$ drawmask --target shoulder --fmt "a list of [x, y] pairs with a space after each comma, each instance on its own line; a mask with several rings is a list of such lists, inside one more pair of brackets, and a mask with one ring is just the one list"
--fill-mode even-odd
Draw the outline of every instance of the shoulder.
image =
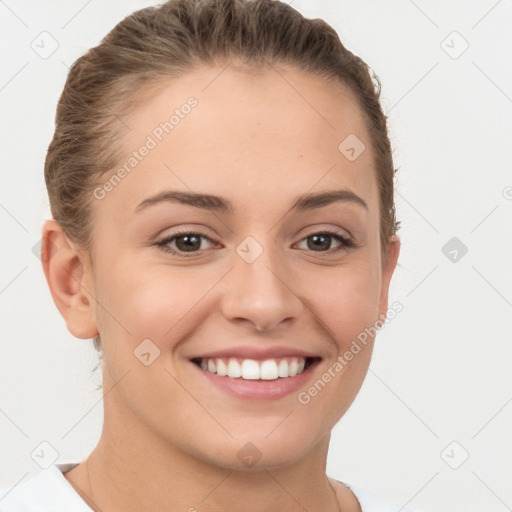
[[77, 463], [65, 463], [51, 466], [24, 482], [0, 490], [0, 511], [5, 512], [48, 512], [58, 510], [65, 510], [69, 512], [93, 512], [67, 481], [62, 473], [72, 468]]
[[395, 512], [399, 510], [402, 512], [421, 512], [419, 511], [390, 501], [384, 500], [369, 492], [351, 484], [338, 481], [338, 482], [347, 487], [354, 493], [360, 504], [362, 512]]

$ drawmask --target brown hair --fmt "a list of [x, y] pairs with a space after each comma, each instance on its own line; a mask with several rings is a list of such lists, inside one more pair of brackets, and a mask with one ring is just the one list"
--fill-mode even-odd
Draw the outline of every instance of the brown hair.
[[334, 29], [321, 19], [307, 19], [287, 4], [272, 0], [170, 0], [160, 6], [143, 8], [124, 18], [103, 39], [100, 44], [75, 61], [71, 68], [57, 106], [55, 134], [46, 153], [45, 178], [53, 217], [70, 239], [88, 250], [92, 249], [93, 191], [100, 177], [113, 170], [122, 157], [120, 140], [129, 128], [122, 120], [151, 90], [165, 82], [166, 77], [178, 77], [202, 64], [219, 64], [234, 58], [258, 68], [265, 63], [285, 63], [324, 78], [327, 82], [347, 84], [355, 95], [366, 118], [374, 152], [380, 204], [380, 235], [382, 251], [400, 226], [395, 217], [392, 153], [388, 136], [386, 118], [380, 106], [380, 81], [364, 61], [345, 48]]

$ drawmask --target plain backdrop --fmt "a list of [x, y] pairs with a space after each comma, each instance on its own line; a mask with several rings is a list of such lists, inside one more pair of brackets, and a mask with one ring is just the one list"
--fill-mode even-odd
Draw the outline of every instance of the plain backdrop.
[[[397, 174], [396, 199], [402, 249], [389, 300], [401, 302], [403, 309], [379, 334], [367, 379], [353, 406], [333, 430], [327, 474], [368, 490], [382, 497], [426, 511], [500, 512], [512, 509], [512, 283], [512, 66], [512, 1], [371, 0], [292, 1], [292, 5], [309, 18], [322, 17], [337, 30], [343, 43], [367, 62], [382, 80], [382, 103], [388, 116]], [[0, 211], [1, 247], [0, 284], [1, 319], [0, 488], [12, 486], [42, 471], [32, 455], [47, 441], [57, 451], [59, 461], [84, 460], [99, 440], [103, 416], [101, 392], [96, 390], [101, 371], [91, 372], [98, 359], [90, 340], [77, 340], [68, 331], [51, 298], [37, 253], [43, 221], [50, 216], [43, 175], [45, 152], [53, 134], [55, 109], [70, 65], [127, 14], [155, 2], [130, 0], [25, 1], [1, 0], [0, 5], [0, 45], [1, 163]], [[43, 37], [48, 55], [37, 46]]]

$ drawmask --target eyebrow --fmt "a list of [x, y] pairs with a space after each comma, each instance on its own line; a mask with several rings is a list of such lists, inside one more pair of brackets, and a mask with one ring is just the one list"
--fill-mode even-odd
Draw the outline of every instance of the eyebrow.
[[[235, 211], [233, 204], [228, 200], [219, 196], [199, 193], [175, 191], [168, 191], [161, 192], [142, 201], [135, 209], [135, 213], [139, 213], [147, 207], [161, 203], [174, 202], [187, 205], [206, 210], [227, 214], [233, 214]], [[368, 205], [363, 199], [348, 189], [335, 190], [316, 193], [304, 194], [298, 196], [291, 206], [290, 210], [299, 211], [304, 211], [323, 207], [338, 202], [356, 204], [368, 211]]]

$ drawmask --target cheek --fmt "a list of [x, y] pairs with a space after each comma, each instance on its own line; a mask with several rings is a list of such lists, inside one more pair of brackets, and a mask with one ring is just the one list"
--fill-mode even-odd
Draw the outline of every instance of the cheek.
[[218, 276], [210, 270], [200, 271], [195, 267], [171, 267], [163, 265], [149, 265], [141, 266], [145, 271], [120, 271], [110, 277], [103, 289], [104, 306], [113, 312], [107, 320], [121, 337], [127, 339], [127, 331], [132, 344], [137, 345], [144, 338], [152, 339], [160, 348], [171, 348], [165, 345], [177, 340], [191, 328], [191, 321], [195, 325], [202, 320], [198, 317], [204, 312], [204, 305], [207, 301], [206, 293], [218, 280]]
[[308, 301], [315, 316], [326, 328], [328, 333], [337, 343], [340, 349], [345, 349], [358, 334], [368, 327], [374, 324], [378, 316], [380, 284], [379, 274], [371, 270], [372, 266], [363, 262], [359, 263], [354, 262], [354, 264], [341, 267], [336, 270], [332, 269], [328, 272], [320, 273], [316, 272], [309, 289], [314, 290], [308, 297]]

